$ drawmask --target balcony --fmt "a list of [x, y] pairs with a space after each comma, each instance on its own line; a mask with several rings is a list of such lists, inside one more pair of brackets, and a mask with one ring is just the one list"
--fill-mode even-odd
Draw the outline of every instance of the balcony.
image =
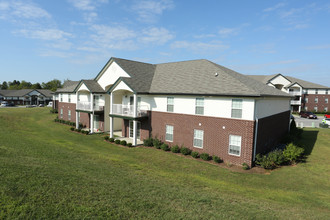
[[299, 100], [291, 100], [290, 104], [293, 105], [301, 105], [301, 101]]
[[90, 102], [78, 102], [77, 105], [76, 109], [78, 110], [89, 111], [102, 111], [104, 110], [104, 106], [100, 106], [100, 105], [94, 103], [93, 109], [92, 107], [92, 103]]
[[300, 96], [303, 94], [299, 91], [291, 91], [288, 93], [292, 96]]
[[[131, 105], [113, 104], [112, 107], [112, 113], [110, 114], [117, 115], [125, 116], [130, 117], [134, 117], [134, 107], [135, 106]], [[137, 117], [143, 117], [147, 116], [148, 106], [138, 106], [137, 109]]]

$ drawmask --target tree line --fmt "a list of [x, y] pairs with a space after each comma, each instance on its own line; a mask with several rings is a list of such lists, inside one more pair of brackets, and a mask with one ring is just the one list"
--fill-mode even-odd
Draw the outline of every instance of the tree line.
[[63, 85], [61, 81], [57, 79], [54, 79], [48, 82], [42, 82], [41, 84], [37, 82], [37, 83], [32, 84], [31, 82], [27, 82], [27, 81], [23, 80], [20, 82], [19, 80], [7, 81], [9, 82], [3, 81], [0, 85], [0, 89], [3, 90], [11, 90], [30, 89], [47, 89], [52, 91], [56, 91], [58, 87], [59, 88], [62, 88]]

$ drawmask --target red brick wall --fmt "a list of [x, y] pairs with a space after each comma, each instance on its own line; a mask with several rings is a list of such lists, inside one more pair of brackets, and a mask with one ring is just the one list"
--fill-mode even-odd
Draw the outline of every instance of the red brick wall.
[[80, 112], [80, 123], [84, 125], [82, 126], [87, 126], [85, 127], [90, 128], [90, 119], [89, 114], [84, 112]]
[[[58, 118], [61, 119], [68, 121], [69, 120], [68, 117], [68, 110], [71, 110], [71, 120], [69, 121], [73, 122], [76, 122], [76, 113], [75, 108], [76, 110], [76, 104], [72, 103], [68, 103], [60, 102], [58, 104]], [[61, 118], [61, 109], [63, 109], [63, 118]]]
[[[325, 107], [329, 108], [328, 109], [329, 112], [330, 110], [330, 95], [320, 94], [305, 94], [302, 98], [303, 103], [302, 104], [302, 109], [300, 110], [304, 111], [304, 107], [307, 106], [308, 109], [306, 110], [310, 111], [314, 111], [314, 107], [317, 106], [318, 108], [318, 112], [323, 112]], [[305, 98], [308, 98], [308, 102], [306, 104], [304, 101]], [[315, 98], [318, 98], [318, 103], [315, 103]], [[325, 103], [325, 98], [328, 98], [328, 103]]]
[[[150, 122], [151, 124], [151, 132], [153, 137], [157, 137], [163, 141], [165, 141], [165, 126], [170, 125], [174, 126], [173, 143], [165, 142], [172, 146], [176, 144], [180, 146], [183, 144], [184, 146], [200, 153], [204, 152], [213, 155], [217, 155], [225, 161], [240, 165], [244, 162], [251, 166], [252, 164], [254, 133], [254, 121], [221, 118], [202, 116], [178, 114], [159, 112], [151, 112]], [[238, 135], [242, 137], [241, 150], [241, 155], [239, 156], [228, 155], [229, 141], [229, 135]], [[203, 145], [203, 149], [193, 147], [194, 129], [204, 130]]]
[[264, 153], [269, 151], [273, 149], [286, 134], [288, 133], [290, 117], [290, 111], [285, 111], [287, 112], [280, 113], [269, 117], [263, 118], [258, 120], [257, 146], [256, 153], [256, 154], [260, 153]]

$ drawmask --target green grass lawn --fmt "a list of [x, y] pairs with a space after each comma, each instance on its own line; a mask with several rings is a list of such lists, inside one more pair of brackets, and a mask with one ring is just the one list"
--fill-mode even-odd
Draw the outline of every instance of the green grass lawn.
[[0, 109], [0, 219], [37, 219], [44, 218], [71, 219], [94, 218], [127, 219], [330, 219], [330, 129], [305, 129], [302, 141], [309, 155], [305, 163], [278, 169], [267, 174], [236, 172], [212, 164], [151, 148], [127, 148], [116, 146], [104, 141], [100, 135], [84, 135], [70, 132], [68, 126], [52, 122], [55, 116], [45, 108], [32, 108], [30, 109]]

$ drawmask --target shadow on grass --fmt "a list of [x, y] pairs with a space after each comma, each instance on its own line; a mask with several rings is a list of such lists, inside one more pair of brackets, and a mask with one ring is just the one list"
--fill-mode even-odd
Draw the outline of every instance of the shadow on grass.
[[302, 136], [302, 137], [298, 142], [301, 147], [304, 148], [304, 152], [305, 156], [306, 156], [310, 155], [314, 147], [315, 143], [317, 139], [317, 134], [318, 136], [319, 131], [315, 130], [304, 130]]

